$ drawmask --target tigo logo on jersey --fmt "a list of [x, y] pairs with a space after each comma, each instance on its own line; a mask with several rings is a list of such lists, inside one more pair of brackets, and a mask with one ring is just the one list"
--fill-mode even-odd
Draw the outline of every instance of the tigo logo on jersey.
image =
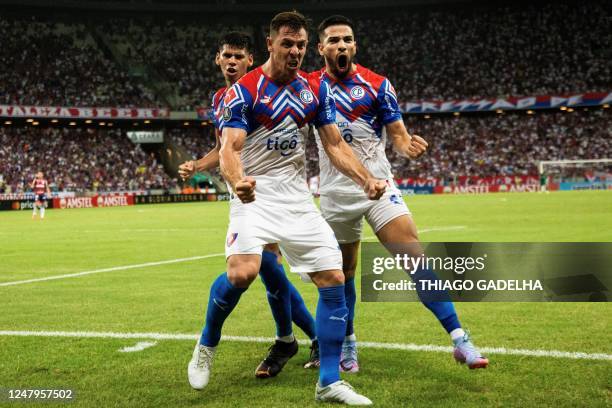
[[290, 155], [297, 147], [299, 142], [297, 133], [292, 134], [290, 139], [286, 139], [282, 140], [283, 136], [277, 136], [273, 138], [268, 138], [266, 145], [267, 150], [273, 150], [280, 151], [281, 156], [285, 157]]
[[354, 100], [358, 100], [364, 97], [365, 93], [364, 89], [360, 86], [354, 86], [350, 91], [351, 96]]
[[227, 247], [229, 247], [236, 241], [238, 234], [239, 233], [229, 233], [227, 237], [226, 244]]
[[299, 96], [302, 102], [306, 104], [311, 104], [314, 99], [314, 97], [312, 93], [308, 90], [302, 90]]

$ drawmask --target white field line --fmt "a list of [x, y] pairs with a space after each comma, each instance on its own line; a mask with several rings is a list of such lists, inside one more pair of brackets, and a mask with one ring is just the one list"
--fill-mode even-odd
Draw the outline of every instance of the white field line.
[[[79, 338], [140, 339], [161, 340], [180, 340], [197, 341], [198, 335], [191, 334], [147, 333], [88, 332], [82, 331], [72, 332], [58, 331], [0, 331], [0, 336], [50, 337]], [[561, 358], [585, 360], [601, 360], [612, 361], [612, 354], [575, 352], [552, 350], [515, 349], [499, 347], [480, 347], [481, 351], [486, 354], [499, 354], [538, 357]], [[454, 349], [450, 346], [422, 345], [406, 343], [359, 342], [359, 347], [389, 350], [436, 352], [450, 353]], [[272, 343], [274, 338], [239, 336], [222, 336], [223, 341], [249, 342], [254, 343]], [[304, 340], [299, 340], [300, 344], [308, 344], [311, 342]]]
[[135, 346], [127, 347], [122, 348], [117, 351], [125, 353], [130, 352], [136, 352], [141, 351], [147, 348], [153, 347], [157, 344], [156, 340], [155, 342], [138, 342]]
[[69, 278], [79, 277], [87, 275], [112, 272], [147, 267], [171, 264], [191, 261], [226, 255], [223, 253], [216, 253], [201, 256], [197, 256], [185, 258], [181, 258], [162, 261], [144, 263], [142, 264], [127, 265], [93, 270], [75, 273], [59, 275], [16, 281], [4, 282], [0, 283], [0, 287], [18, 285], [37, 282]]
[[[456, 226], [434, 227], [426, 228], [419, 230], [418, 229], [418, 233], [424, 233], [442, 231], [449, 231], [467, 229], [467, 226], [462, 225], [458, 225]], [[362, 241], [378, 240], [376, 239], [379, 239], [375, 236], [367, 236], [362, 239]]]

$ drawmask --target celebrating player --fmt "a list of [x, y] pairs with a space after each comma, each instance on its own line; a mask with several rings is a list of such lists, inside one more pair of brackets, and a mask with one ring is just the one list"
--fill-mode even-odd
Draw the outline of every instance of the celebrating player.
[[270, 56], [267, 62], [244, 76], [225, 95], [221, 126], [222, 131], [220, 157], [221, 172], [233, 191], [230, 206], [230, 223], [226, 240], [227, 274], [220, 275], [211, 288], [209, 309], [202, 337], [194, 352], [194, 358], [204, 361], [189, 373], [191, 381], [205, 386], [208, 382], [211, 366], [223, 323], [236, 305], [241, 295], [256, 277], [260, 268], [263, 245], [270, 243], [278, 243], [293, 272], [307, 274], [320, 290], [316, 316], [316, 329], [320, 350], [319, 380], [316, 386], [316, 400], [368, 406], [372, 402], [340, 379], [339, 362], [347, 315], [341, 253], [332, 231], [314, 205], [305, 181], [305, 158], [301, 128], [311, 122], [318, 128], [322, 144], [332, 164], [362, 188], [369, 199], [379, 199], [387, 187], [384, 181], [375, 179], [356, 158], [341, 136], [335, 121], [335, 104], [327, 83], [316, 80], [308, 81], [299, 71], [308, 42], [306, 18], [296, 12], [284, 12], [275, 16], [271, 22], [267, 46]]
[[40, 220], [44, 219], [45, 214], [45, 210], [48, 196], [51, 196], [51, 192], [47, 181], [44, 177], [43, 172], [39, 171], [36, 175], [30, 186], [33, 191], [35, 195], [35, 201], [33, 207], [32, 219], [35, 219], [37, 214], [37, 208], [40, 212]]
[[[270, 349], [268, 355], [258, 366], [255, 373], [258, 378], [266, 378], [276, 376], [288, 361], [298, 350], [298, 344], [292, 332], [292, 319], [312, 341], [310, 358], [305, 367], [318, 367], [319, 363], [318, 343], [316, 339], [314, 319], [306, 307], [300, 294], [286, 276], [283, 266], [279, 263], [280, 253], [278, 245], [273, 243], [265, 245], [262, 256], [260, 275], [266, 288], [268, 301], [276, 324], [277, 337], [275, 342]], [[197, 171], [205, 171], [215, 168], [219, 165], [219, 127], [222, 109], [222, 101], [227, 90], [242, 77], [253, 63], [251, 38], [246, 34], [238, 32], [230, 32], [221, 37], [218, 44], [218, 49], [215, 60], [225, 78], [226, 86], [218, 90], [213, 97], [213, 108], [215, 128], [216, 146], [209, 153], [199, 160], [185, 162], [179, 168], [179, 174], [184, 179], [190, 178]]]
[[[333, 166], [320, 137], [316, 139], [319, 147], [321, 210], [336, 236], [343, 254], [343, 269], [345, 276], [345, 295], [349, 312], [346, 336], [342, 347], [341, 370], [356, 373], [359, 369], [357, 357], [356, 339], [353, 326], [356, 297], [354, 278], [363, 220], [364, 216], [380, 241], [392, 254], [407, 253], [411, 256], [420, 256], [422, 252], [418, 239], [416, 226], [399, 190], [395, 186], [390, 164], [385, 154], [386, 134], [390, 137], [394, 148], [400, 155], [413, 159], [423, 154], [428, 146], [424, 139], [416, 135], [409, 135], [403, 123], [394, 89], [387, 79], [353, 62], [357, 49], [352, 22], [344, 16], [331, 16], [323, 21], [318, 28], [319, 41], [318, 49], [326, 64], [323, 69], [310, 75], [329, 82], [336, 101], [336, 120], [344, 138], [361, 161], [375, 177], [388, 180], [390, 187], [379, 201], [371, 201], [352, 181]], [[451, 301], [433, 301], [434, 297], [420, 294], [424, 305], [432, 311], [450, 335], [455, 346], [454, 358], [472, 368], [485, 368], [489, 361], [478, 352], [461, 326]], [[416, 280], [436, 279], [432, 271], [423, 269], [411, 275]]]

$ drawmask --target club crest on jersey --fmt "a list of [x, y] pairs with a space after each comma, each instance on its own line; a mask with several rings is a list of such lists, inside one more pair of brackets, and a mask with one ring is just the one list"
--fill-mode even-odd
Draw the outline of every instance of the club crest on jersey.
[[236, 241], [238, 234], [239, 233], [229, 233], [227, 237], [226, 244], [227, 247], [229, 247]]
[[223, 111], [223, 120], [226, 121], [227, 121], [231, 118], [232, 114], [231, 110], [229, 107], [225, 107]]
[[364, 97], [365, 93], [363, 87], [359, 86], [354, 86], [350, 91], [351, 96], [354, 100], [358, 100]]
[[314, 97], [312, 93], [308, 90], [305, 89], [300, 92], [299, 96], [301, 100], [304, 104], [311, 104], [314, 99]]
[[401, 200], [399, 196], [395, 194], [392, 194], [390, 197], [390, 202], [394, 204], [401, 204]]

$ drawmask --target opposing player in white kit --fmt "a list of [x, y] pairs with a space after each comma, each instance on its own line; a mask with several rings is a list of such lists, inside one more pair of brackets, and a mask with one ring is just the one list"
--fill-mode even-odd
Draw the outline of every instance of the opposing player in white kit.
[[[348, 372], [357, 372], [359, 368], [357, 357], [356, 339], [353, 324], [356, 295], [354, 278], [361, 235], [363, 217], [367, 220], [381, 242], [393, 255], [404, 252], [412, 256], [421, 255], [416, 226], [400, 192], [395, 185], [390, 165], [385, 153], [386, 136], [390, 138], [394, 148], [401, 156], [415, 159], [426, 151], [427, 143], [423, 138], [409, 134], [404, 126], [394, 90], [389, 80], [353, 62], [357, 49], [351, 21], [344, 16], [330, 16], [318, 26], [319, 43], [318, 48], [325, 61], [325, 67], [320, 71], [309, 74], [329, 83], [336, 101], [336, 120], [345, 140], [367, 169], [377, 178], [385, 179], [390, 186], [379, 201], [370, 201], [353, 182], [332, 166], [320, 137], [316, 138], [319, 148], [321, 209], [323, 215], [333, 230], [342, 250], [347, 304], [349, 312], [346, 336], [342, 349], [341, 370]], [[489, 361], [479, 353], [461, 327], [452, 302], [448, 301], [430, 301], [433, 297], [420, 294], [423, 302], [435, 315], [450, 335], [455, 346], [454, 357], [471, 368], [485, 368]], [[416, 280], [435, 280], [432, 270], [420, 270], [411, 277]]]
[[313, 203], [305, 179], [305, 158], [301, 128], [311, 122], [318, 128], [321, 142], [333, 165], [362, 188], [368, 199], [378, 200], [385, 191], [386, 182], [374, 178], [356, 158], [347, 144], [343, 141], [335, 121], [335, 104], [327, 84], [314, 79], [310, 81], [299, 72], [308, 41], [306, 18], [296, 12], [287, 12], [276, 15], [271, 22], [267, 45], [270, 56], [266, 63], [241, 78], [227, 93], [224, 100], [220, 157], [221, 172], [233, 191], [230, 206], [230, 221], [226, 241], [227, 275], [218, 279], [211, 289], [211, 298], [218, 307], [207, 317], [202, 339], [194, 352], [194, 357], [204, 362], [189, 372], [190, 382], [205, 386], [209, 381], [210, 370], [223, 323], [259, 271], [263, 246], [269, 243], [278, 243], [293, 272], [308, 274], [320, 291], [316, 317], [316, 328], [320, 351], [319, 380], [316, 387], [316, 399], [356, 405], [371, 405], [371, 400], [357, 393], [339, 377], [340, 350], [345, 331], [347, 314], [341, 253], [333, 233]]

